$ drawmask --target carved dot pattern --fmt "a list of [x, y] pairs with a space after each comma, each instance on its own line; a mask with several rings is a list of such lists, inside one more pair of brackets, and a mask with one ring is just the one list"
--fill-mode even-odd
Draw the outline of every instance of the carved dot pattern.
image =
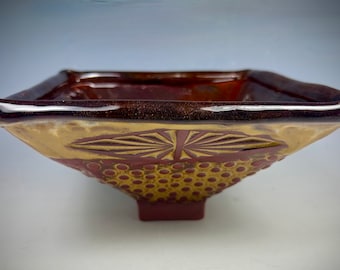
[[131, 168], [128, 164], [98, 161], [87, 161], [82, 168], [88, 175], [92, 175], [99, 179], [103, 183], [109, 184], [127, 193], [134, 198], [142, 200], [147, 200], [152, 202], [163, 201], [183, 202], [188, 200], [193, 201], [199, 201], [223, 190], [237, 183], [244, 177], [255, 174], [256, 172], [269, 166], [275, 161], [283, 158], [272, 154], [264, 154], [255, 158], [239, 159], [222, 163], [214, 162], [195, 163], [189, 162], [170, 164], [149, 164], [135, 168]]

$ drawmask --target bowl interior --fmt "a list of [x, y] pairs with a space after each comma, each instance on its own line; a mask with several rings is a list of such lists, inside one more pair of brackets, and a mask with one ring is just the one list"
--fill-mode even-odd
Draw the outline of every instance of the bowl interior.
[[150, 73], [144, 72], [81, 72], [67, 71], [67, 79], [50, 88], [35, 100], [122, 100], [179, 101], [202, 101], [207, 102], [212, 101], [223, 102], [323, 102], [339, 100], [339, 96], [338, 91], [325, 87], [302, 83], [288, 79], [273, 73], [265, 72], [248, 71], [230, 72], [167, 72]]

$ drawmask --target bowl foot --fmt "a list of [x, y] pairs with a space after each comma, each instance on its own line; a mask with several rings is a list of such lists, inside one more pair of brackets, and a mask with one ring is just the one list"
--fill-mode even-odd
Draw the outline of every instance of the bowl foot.
[[152, 202], [145, 201], [139, 200], [141, 201], [137, 201], [138, 205], [139, 212], [139, 216], [140, 220], [146, 221], [159, 220], [194, 220], [203, 219], [204, 215], [205, 200], [200, 201], [196, 202], [180, 202], [176, 203], [164, 202], [156, 202], [150, 203]]

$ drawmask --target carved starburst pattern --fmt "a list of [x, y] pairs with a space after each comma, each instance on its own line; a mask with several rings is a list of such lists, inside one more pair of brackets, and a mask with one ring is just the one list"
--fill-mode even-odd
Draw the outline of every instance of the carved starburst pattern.
[[278, 142], [263, 136], [249, 136], [243, 133], [229, 132], [222, 132], [195, 130], [182, 130], [161, 129], [155, 130], [117, 135], [109, 135], [87, 138], [76, 141], [69, 145], [74, 149], [86, 151], [119, 159], [144, 158], [173, 161], [218, 156], [256, 149], [280, 146]]

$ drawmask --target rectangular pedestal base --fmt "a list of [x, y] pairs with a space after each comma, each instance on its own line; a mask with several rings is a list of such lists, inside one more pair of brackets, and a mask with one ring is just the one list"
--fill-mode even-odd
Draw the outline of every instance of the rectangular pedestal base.
[[169, 203], [167, 202], [156, 202], [152, 203], [145, 201], [137, 201], [138, 205], [139, 212], [139, 216], [140, 220], [146, 221], [157, 220], [196, 220], [204, 218], [204, 213], [205, 201], [204, 201], [194, 202]]

